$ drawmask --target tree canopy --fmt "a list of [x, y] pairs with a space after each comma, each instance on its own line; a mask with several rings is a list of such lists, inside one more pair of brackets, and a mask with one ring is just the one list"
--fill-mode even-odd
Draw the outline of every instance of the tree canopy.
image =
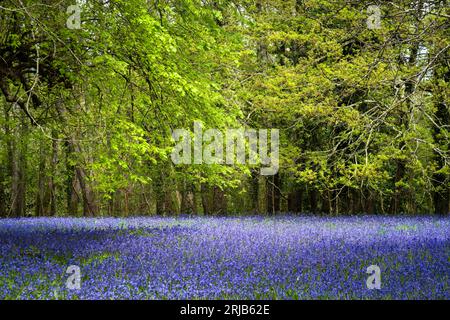
[[[0, 7], [0, 216], [172, 214], [186, 213], [199, 214], [305, 212], [330, 214], [389, 213], [449, 213], [450, 195], [450, 72], [449, 3], [445, 0], [402, 0], [377, 2], [354, 0], [101, 0], [67, 1], [3, 0]], [[278, 129], [280, 133], [280, 170], [273, 176], [261, 176], [258, 164], [174, 164], [170, 156], [174, 146], [172, 131], [181, 127], [194, 132], [194, 122], [222, 130], [230, 128]]]

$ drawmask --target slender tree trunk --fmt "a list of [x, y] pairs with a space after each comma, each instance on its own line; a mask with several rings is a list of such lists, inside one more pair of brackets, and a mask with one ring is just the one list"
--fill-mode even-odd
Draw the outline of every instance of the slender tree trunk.
[[38, 185], [36, 193], [35, 214], [37, 217], [46, 215], [45, 214], [44, 205], [45, 185], [45, 181], [46, 177], [45, 172], [45, 160], [44, 143], [42, 140], [40, 143], [39, 163], [38, 174]]
[[171, 188], [164, 188], [164, 211], [165, 213], [170, 215], [175, 213], [176, 211], [176, 207], [174, 202], [173, 193], [174, 191], [171, 190]]
[[213, 213], [216, 214], [226, 214], [227, 212], [227, 203], [224, 191], [219, 188], [220, 187], [215, 186], [213, 189]]
[[158, 173], [158, 179], [155, 179], [154, 183], [153, 184], [153, 189], [155, 193], [156, 205], [156, 214], [159, 215], [164, 215], [168, 212], [167, 203], [167, 198], [165, 184], [165, 175], [162, 171]]
[[210, 191], [206, 184], [201, 184], [200, 189], [202, 202], [203, 214], [206, 215], [210, 215], [212, 210], [211, 210]]
[[112, 195], [113, 207], [113, 212], [115, 216], [122, 216], [123, 209], [122, 202], [122, 191], [120, 190], [116, 190], [114, 194]]
[[259, 206], [259, 174], [257, 170], [252, 170], [249, 185], [249, 193], [250, 201], [251, 205], [250, 210], [251, 213], [256, 214], [260, 211]]
[[[55, 139], [52, 142], [52, 156], [50, 168], [51, 170], [50, 174], [49, 181], [48, 189], [50, 193], [50, 215], [52, 216], [56, 216], [57, 212], [57, 208], [56, 187], [55, 178], [57, 171], [56, 173], [57, 168], [56, 167], [58, 160], [58, 143]], [[54, 131], [54, 136], [56, 136], [55, 132]]]
[[280, 205], [281, 195], [280, 188], [281, 184], [280, 177], [279, 173], [276, 173], [276, 174], [272, 176], [267, 178], [267, 205], [268, 213], [270, 214], [274, 214], [279, 212], [280, 210]]
[[6, 200], [5, 183], [5, 166], [2, 164], [0, 164], [0, 217], [2, 217], [6, 216], [6, 204], [7, 198]]
[[12, 165], [12, 173], [11, 202], [12, 217], [20, 217], [25, 215], [26, 211], [26, 159], [25, 155], [26, 145], [27, 126], [23, 120], [20, 127], [20, 134], [21, 140], [19, 144], [17, 142], [15, 138], [12, 149], [13, 156]]
[[373, 195], [371, 191], [367, 191], [368, 195], [366, 199], [366, 212], [369, 214], [374, 214], [375, 212], [374, 196]]
[[321, 198], [322, 202], [321, 211], [322, 213], [329, 214], [331, 213], [331, 198], [330, 193], [328, 190], [323, 192]]
[[67, 211], [68, 215], [78, 215], [79, 199], [80, 201], [77, 191], [79, 185], [76, 176], [75, 166], [74, 165], [71, 158], [74, 151], [72, 144], [68, 141], [65, 142], [66, 156], [66, 187]]
[[123, 213], [125, 217], [128, 217], [129, 215], [129, 192], [126, 188], [124, 191], [124, 213]]
[[[75, 166], [75, 173], [81, 190], [81, 194], [83, 202], [83, 215], [89, 217], [96, 216], [98, 211], [98, 207], [96, 201], [94, 192], [91, 187], [87, 178], [88, 177], [84, 168], [82, 168], [79, 164]], [[78, 153], [79, 154], [83, 154], [80, 146], [73, 140], [69, 142], [70, 146], [70, 150]]]
[[194, 214], [196, 210], [197, 206], [196, 201], [194, 186], [193, 184], [189, 182], [183, 181], [183, 183], [181, 195], [181, 213], [186, 214]]
[[41, 140], [40, 145], [39, 159], [38, 176], [38, 187], [36, 192], [35, 215], [38, 216], [46, 216], [52, 213], [51, 207], [52, 195], [52, 187], [51, 182], [53, 178], [49, 177], [46, 171], [47, 171], [46, 164], [47, 160], [47, 156], [45, 142], [44, 140]]
[[5, 158], [7, 159], [3, 162], [0, 162], [0, 216], [7, 216], [8, 208], [7, 204], [8, 200], [6, 191], [6, 182], [8, 177], [11, 173], [10, 143], [11, 138], [12, 136], [10, 131], [9, 122], [9, 111], [8, 106], [6, 103], [4, 106], [4, 130], [6, 153]]
[[77, 167], [76, 170], [77, 177], [79, 182], [82, 194], [83, 204], [83, 215], [86, 216], [91, 217], [96, 215], [98, 210], [94, 195], [92, 190], [88, 184], [87, 180], [87, 176], [83, 168]]

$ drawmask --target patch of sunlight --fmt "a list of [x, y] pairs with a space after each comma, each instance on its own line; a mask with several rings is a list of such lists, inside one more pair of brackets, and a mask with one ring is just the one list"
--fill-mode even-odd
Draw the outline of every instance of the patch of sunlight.
[[119, 259], [119, 253], [103, 252], [99, 252], [101, 253], [96, 253], [84, 258], [81, 258], [80, 261], [82, 265], [86, 265], [90, 264], [94, 262], [101, 263], [107, 259], [113, 257], [117, 262]]
[[417, 225], [410, 225], [403, 224], [396, 226], [396, 228], [395, 229], [399, 231], [417, 231]]

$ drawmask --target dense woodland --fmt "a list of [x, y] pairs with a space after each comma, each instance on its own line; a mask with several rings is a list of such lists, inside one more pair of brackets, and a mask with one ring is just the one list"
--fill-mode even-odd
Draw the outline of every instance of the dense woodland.
[[[396, 0], [392, 1], [326, 0], [81, 0], [81, 28], [67, 27], [73, 13], [68, 9], [76, 0], [2, 0], [0, 4], [0, 217], [45, 216], [109, 216], [195, 214], [273, 214], [284, 212], [326, 214], [385, 214], [448, 213], [450, 200], [450, 2], [443, 0]], [[273, 176], [260, 175], [259, 165], [174, 165], [170, 157], [174, 144], [171, 133], [176, 128], [192, 129], [194, 121], [201, 121], [205, 128], [278, 128], [280, 132], [280, 170]], [[381, 15], [380, 28], [369, 28], [370, 5], [378, 5]]]

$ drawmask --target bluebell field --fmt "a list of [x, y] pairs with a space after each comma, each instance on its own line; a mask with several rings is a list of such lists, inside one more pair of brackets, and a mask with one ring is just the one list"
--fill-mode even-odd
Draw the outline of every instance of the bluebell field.
[[[428, 216], [414, 217], [388, 217], [382, 216], [337, 217], [282, 216], [278, 217], [244, 217], [240, 218], [196, 217], [165, 218], [161, 217], [119, 218], [68, 218], [8, 219], [0, 220], [0, 299], [450, 299], [450, 218]], [[366, 270], [369, 265], [378, 265], [381, 270], [381, 290], [369, 290], [366, 285], [367, 275]], [[75, 290], [66, 287], [68, 265], [78, 265], [81, 271], [81, 289]]]

